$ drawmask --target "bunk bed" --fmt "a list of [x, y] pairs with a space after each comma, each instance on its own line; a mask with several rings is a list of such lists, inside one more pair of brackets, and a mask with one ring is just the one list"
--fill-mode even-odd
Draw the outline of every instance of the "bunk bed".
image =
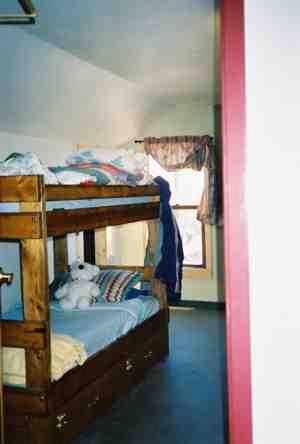
[[[162, 282], [154, 278], [154, 270], [150, 267], [130, 267], [134, 270], [142, 270], [145, 280], [150, 280], [151, 292], [159, 300], [159, 311], [118, 339], [86, 360], [84, 364], [72, 369], [54, 383], [51, 379], [51, 321], [49, 315], [49, 296], [47, 238], [54, 237], [54, 259], [55, 273], [66, 271], [68, 264], [66, 234], [84, 231], [84, 260], [95, 264], [95, 230], [110, 226], [145, 220], [149, 221], [152, 252], [155, 248], [157, 224], [159, 216], [159, 189], [153, 185], [132, 187], [115, 186], [44, 185], [43, 176], [12, 176], [0, 178], [0, 203], [4, 205], [18, 205], [18, 210], [0, 212], [0, 241], [20, 241], [22, 296], [24, 321], [8, 320], [2, 322], [2, 334], [3, 346], [25, 348], [26, 374], [26, 387], [4, 386], [5, 428], [7, 443], [45, 444], [70, 442], [98, 414], [110, 406], [114, 399], [124, 393], [134, 384], [141, 380], [146, 370], [168, 354], [168, 310], [165, 287]], [[68, 207], [67, 202], [74, 204]]]

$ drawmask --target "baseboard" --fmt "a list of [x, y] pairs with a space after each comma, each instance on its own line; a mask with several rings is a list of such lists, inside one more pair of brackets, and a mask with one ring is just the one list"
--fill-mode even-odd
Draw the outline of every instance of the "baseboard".
[[217, 302], [199, 301], [195, 301], [183, 300], [178, 302], [169, 304], [171, 308], [172, 306], [177, 307], [191, 307], [199, 309], [219, 310], [224, 311], [225, 309], [225, 303], [223, 302]]

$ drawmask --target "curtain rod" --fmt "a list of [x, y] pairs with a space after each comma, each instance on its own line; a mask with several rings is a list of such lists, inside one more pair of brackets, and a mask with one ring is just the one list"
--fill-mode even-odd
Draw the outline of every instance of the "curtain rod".
[[22, 8], [24, 12], [24, 14], [5, 14], [1, 14], [0, 17], [0, 24], [34, 24], [37, 16], [37, 12], [31, 0], [18, 0], [18, 2]]

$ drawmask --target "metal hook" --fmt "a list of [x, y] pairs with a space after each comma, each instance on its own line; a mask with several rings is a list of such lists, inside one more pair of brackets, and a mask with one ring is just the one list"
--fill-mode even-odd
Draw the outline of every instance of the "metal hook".
[[4, 272], [2, 268], [0, 266], [0, 286], [4, 284], [10, 285], [12, 283], [14, 275], [12, 274], [14, 273], [8, 273]]

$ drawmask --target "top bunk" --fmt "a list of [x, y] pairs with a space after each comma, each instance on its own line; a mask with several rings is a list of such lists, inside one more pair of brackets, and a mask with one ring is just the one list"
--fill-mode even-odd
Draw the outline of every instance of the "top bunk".
[[40, 238], [44, 236], [59, 236], [69, 233], [102, 228], [109, 226], [159, 218], [159, 188], [155, 185], [132, 186], [118, 185], [45, 185], [43, 176], [39, 175], [31, 176], [0, 176], [0, 239], [31, 239]]
[[37, 175], [28, 175], [24, 176], [0, 176], [0, 202], [38, 202], [43, 198], [47, 201], [60, 201], [99, 198], [131, 197], [142, 196], [159, 196], [159, 188], [155, 185], [132, 186], [122, 185], [44, 185], [43, 176]]

